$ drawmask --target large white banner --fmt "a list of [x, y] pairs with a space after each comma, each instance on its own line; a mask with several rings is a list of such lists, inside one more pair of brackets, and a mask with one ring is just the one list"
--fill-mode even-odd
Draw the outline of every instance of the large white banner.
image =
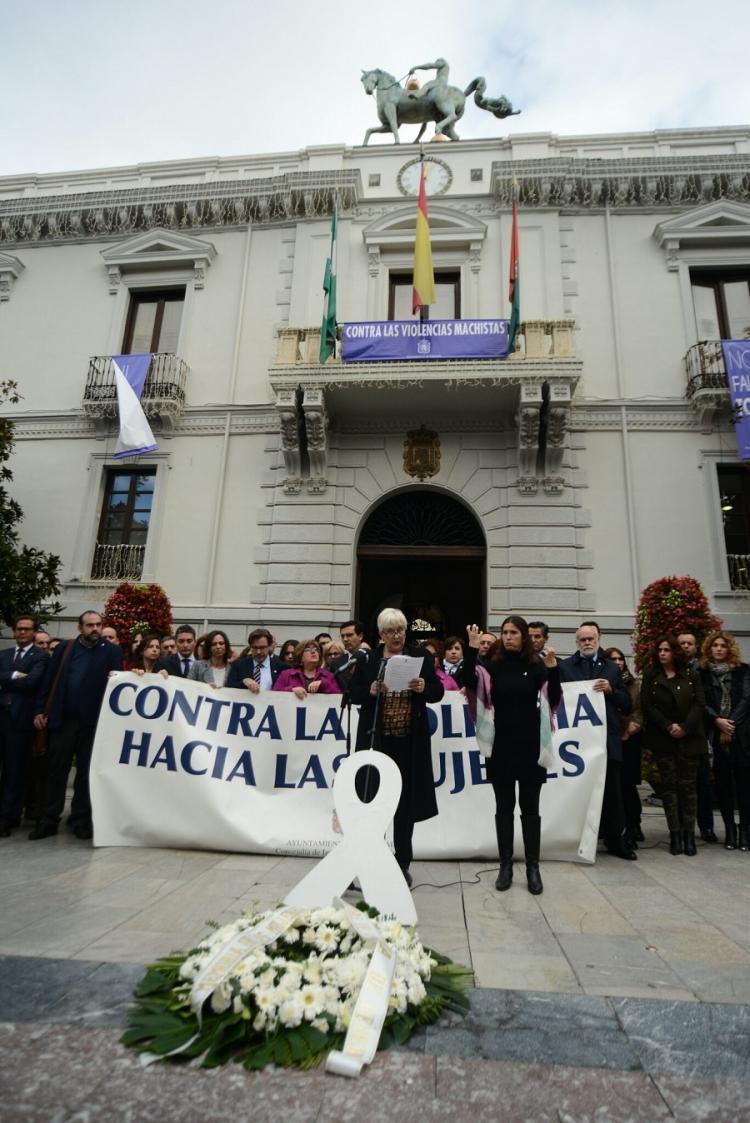
[[[309, 695], [301, 702], [290, 693], [216, 689], [187, 679], [123, 673], [112, 677], [104, 699], [95, 740], [90, 777], [95, 846], [134, 845], [313, 856], [325, 855], [337, 842], [333, 787], [335, 772], [346, 751], [346, 715], [339, 712], [340, 696]], [[606, 720], [603, 696], [585, 684], [565, 684], [554, 739], [557, 762], [541, 792], [543, 858], [594, 862], [606, 764]], [[414, 857], [425, 859], [495, 859], [494, 796], [464, 697], [452, 692], [430, 708], [433, 761], [439, 816], [415, 827]], [[351, 743], [356, 739], [357, 709], [351, 708]], [[516, 840], [516, 855], [523, 854], [519, 828]]]

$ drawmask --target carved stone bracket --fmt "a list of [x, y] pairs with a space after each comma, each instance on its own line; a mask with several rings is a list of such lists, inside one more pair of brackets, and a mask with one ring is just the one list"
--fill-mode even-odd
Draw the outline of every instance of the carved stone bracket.
[[519, 435], [519, 470], [518, 489], [524, 494], [534, 494], [538, 490], [540, 473], [543, 490], [548, 494], [560, 494], [565, 486], [561, 472], [566, 437], [571, 422], [571, 400], [576, 381], [565, 378], [539, 378], [522, 380], [517, 418]]
[[298, 411], [297, 392], [293, 389], [277, 391], [275, 406], [279, 418], [282, 446], [286, 472], [286, 476], [283, 487], [286, 494], [298, 494], [301, 487], [301, 470], [300, 429]]
[[560, 470], [562, 463], [566, 435], [570, 425], [571, 407], [571, 389], [569, 384], [562, 380], [551, 379], [548, 383], [547, 408], [547, 418], [544, 465], [545, 469], [545, 490], [549, 490], [546, 481], [560, 478]]
[[303, 389], [302, 407], [306, 431], [310, 470], [307, 488], [310, 493], [319, 494], [327, 488], [327, 428], [328, 420], [325, 405], [324, 391], [306, 385]]
[[518, 487], [523, 494], [534, 494], [537, 489], [537, 464], [539, 456], [539, 445], [541, 414], [543, 403], [543, 383], [539, 380], [526, 380], [521, 382], [519, 408], [517, 417], [519, 446], [519, 474]]
[[10, 254], [0, 253], [0, 301], [8, 301], [14, 284], [17, 279], [25, 268], [24, 264], [16, 257]]

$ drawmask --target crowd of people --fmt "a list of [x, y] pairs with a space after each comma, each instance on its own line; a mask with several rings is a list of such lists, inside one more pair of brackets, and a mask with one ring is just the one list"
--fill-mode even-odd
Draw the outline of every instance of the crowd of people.
[[[9, 836], [25, 817], [34, 824], [28, 838], [36, 841], [57, 833], [63, 812], [68, 778], [74, 759], [76, 768], [69, 824], [76, 837], [89, 840], [93, 834], [88, 772], [98, 715], [109, 676], [122, 670], [192, 679], [212, 687], [291, 692], [301, 701], [308, 694], [336, 694], [361, 708], [356, 748], [376, 747], [397, 762], [403, 787], [394, 822], [395, 856], [409, 884], [414, 823], [437, 814], [426, 707], [449, 691], [461, 691], [493, 721], [486, 775], [494, 788], [499, 866], [496, 889], [507, 892], [513, 880], [515, 806], [519, 803], [528, 890], [535, 895], [543, 891], [540, 869], [540, 791], [548, 776], [540, 758], [541, 721], [546, 706], [553, 722], [564, 682], [585, 682], [604, 696], [607, 767], [599, 835], [609, 854], [634, 861], [641, 841], [641, 756], [646, 749], [655, 763], [654, 790], [664, 809], [671, 855], [696, 855], [696, 828], [705, 844], [716, 843], [713, 803], [719, 804], [726, 850], [750, 850], [750, 668], [742, 662], [736, 638], [720, 630], [701, 639], [689, 633], [659, 636], [640, 679], [631, 672], [622, 649], [604, 646], [597, 622], [584, 620], [575, 632], [575, 653], [558, 660], [545, 623], [511, 615], [503, 621], [498, 635], [470, 623], [464, 636], [439, 637], [424, 621], [408, 621], [398, 609], [385, 609], [377, 619], [378, 643], [371, 649], [361, 620], [342, 623], [337, 641], [329, 632], [280, 642], [267, 627], [251, 629], [244, 649], [233, 647], [226, 632], [218, 628], [199, 636], [191, 625], [179, 625], [173, 635], [138, 634], [121, 647], [116, 629], [95, 610], [81, 614], [75, 640], [55, 640], [28, 615], [13, 623], [14, 645], [0, 652], [0, 838]], [[405, 690], [390, 691], [383, 675], [390, 658], [404, 653], [422, 661]]]

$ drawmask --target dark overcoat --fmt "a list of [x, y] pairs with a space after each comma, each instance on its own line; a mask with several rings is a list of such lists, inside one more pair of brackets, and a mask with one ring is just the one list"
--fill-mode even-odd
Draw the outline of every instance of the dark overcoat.
[[730, 687], [731, 708], [728, 718], [735, 723], [735, 735], [729, 745], [722, 745], [715, 724], [716, 719], [721, 716], [721, 692], [708, 667], [701, 670], [701, 678], [705, 694], [707, 726], [715, 754], [719, 753], [726, 758], [737, 758], [737, 763], [744, 767], [750, 766], [750, 669], [746, 663], [742, 663], [732, 668]]
[[[492, 754], [488, 762], [487, 774], [491, 781], [501, 782], [505, 781], [546, 782], [546, 769], [538, 764], [540, 749], [540, 729], [539, 692], [548, 682], [548, 696], [551, 707], [557, 706], [561, 698], [561, 688], [559, 664], [550, 668], [536, 655], [529, 662], [519, 653], [505, 651], [503, 659], [491, 659], [483, 664], [491, 679], [495, 730]], [[464, 681], [469, 689], [477, 690], [476, 666], [477, 658], [476, 649], [469, 648], [464, 663]]]
[[[643, 675], [641, 689], [641, 709], [644, 721], [643, 746], [656, 754], [680, 752], [690, 756], [698, 756], [706, 752], [706, 736], [704, 727], [705, 711], [705, 698], [700, 675], [692, 668], [679, 669], [671, 680], [662, 670], [648, 668]], [[686, 738], [674, 739], [667, 730], [674, 723], [683, 726], [687, 734]]]
[[631, 713], [632, 705], [631, 698], [617, 665], [606, 657], [600, 648], [590, 663], [579, 651], [560, 662], [560, 674], [562, 682], [575, 681], [592, 681], [600, 678], [608, 680], [612, 689], [610, 693], [604, 693], [605, 707], [607, 722], [607, 756], [609, 760], [622, 761], [623, 754], [620, 730], [620, 715]]
[[[444, 689], [435, 672], [433, 655], [418, 648], [404, 647], [403, 655], [422, 658], [422, 667], [418, 676], [426, 680], [423, 694], [411, 693], [411, 720], [410, 741], [407, 755], [394, 756], [388, 749], [388, 738], [384, 745], [376, 729], [375, 748], [384, 751], [396, 761], [404, 779], [404, 791], [410, 792], [410, 812], [415, 823], [433, 817], [438, 813], [435, 792], [427, 709], [427, 704], [441, 701]], [[356, 751], [369, 749], [376, 699], [370, 692], [371, 683], [377, 678], [382, 662], [383, 650], [382, 644], [367, 660], [358, 662], [351, 681], [350, 695], [353, 703], [360, 706], [356, 746]]]

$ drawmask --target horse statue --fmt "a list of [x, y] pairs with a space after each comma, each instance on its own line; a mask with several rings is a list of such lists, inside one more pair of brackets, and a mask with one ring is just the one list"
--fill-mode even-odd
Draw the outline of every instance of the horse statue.
[[453, 126], [464, 114], [466, 97], [473, 92], [475, 104], [499, 118], [520, 113], [506, 97], [485, 98], [486, 82], [483, 77], [474, 78], [464, 90], [448, 84], [448, 63], [441, 58], [432, 63], [412, 67], [409, 74], [418, 69], [436, 69], [436, 77], [419, 90], [404, 89], [393, 75], [381, 69], [363, 70], [361, 80], [367, 95], [376, 94], [377, 110], [381, 125], [367, 129], [363, 144], [367, 145], [372, 134], [392, 132], [395, 143], [400, 143], [399, 128], [402, 124], [422, 124], [415, 142], [420, 140], [429, 122], [435, 122], [435, 134], [444, 134], [452, 140], [460, 139]]

